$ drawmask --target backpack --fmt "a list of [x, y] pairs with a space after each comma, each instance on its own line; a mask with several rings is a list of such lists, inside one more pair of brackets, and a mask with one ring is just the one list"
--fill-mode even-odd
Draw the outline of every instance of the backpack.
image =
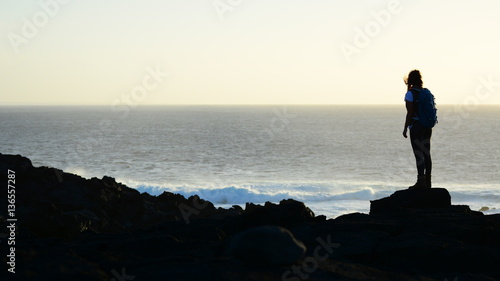
[[413, 95], [414, 101], [414, 105], [419, 106], [415, 111], [417, 114], [419, 122], [423, 127], [428, 128], [432, 128], [438, 123], [437, 118], [437, 110], [435, 104], [435, 99], [433, 94], [426, 88], [420, 90], [418, 89], [411, 89]]

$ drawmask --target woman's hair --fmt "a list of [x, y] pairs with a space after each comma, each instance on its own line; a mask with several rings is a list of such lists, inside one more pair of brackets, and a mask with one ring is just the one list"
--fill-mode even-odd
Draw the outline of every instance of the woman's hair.
[[410, 90], [410, 89], [415, 87], [418, 88], [422, 88], [423, 83], [421, 73], [420, 75], [420, 71], [415, 69], [410, 72], [406, 78], [404, 78], [404, 81], [407, 86], [407, 89]]

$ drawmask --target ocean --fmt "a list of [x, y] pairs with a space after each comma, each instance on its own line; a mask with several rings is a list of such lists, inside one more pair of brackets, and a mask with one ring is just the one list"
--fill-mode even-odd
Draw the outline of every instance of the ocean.
[[[415, 162], [409, 140], [402, 137], [405, 112], [404, 106], [278, 106], [141, 106], [134, 108], [111, 108], [107, 106], [65, 107], [0, 107], [0, 154], [20, 154], [31, 159], [34, 165], [54, 167], [88, 178], [110, 176], [130, 187], [156, 195], [168, 191], [188, 196], [195, 194], [222, 207], [252, 203], [277, 202], [283, 199], [291, 198], [302, 201], [318, 215], [322, 214], [332, 218], [347, 213], [369, 211], [370, 201], [415, 184], [416, 176]], [[433, 186], [446, 188], [450, 191], [453, 204], [466, 204], [475, 210], [488, 209], [485, 213], [500, 213], [500, 106], [438, 106], [439, 122], [434, 129], [432, 138]]]

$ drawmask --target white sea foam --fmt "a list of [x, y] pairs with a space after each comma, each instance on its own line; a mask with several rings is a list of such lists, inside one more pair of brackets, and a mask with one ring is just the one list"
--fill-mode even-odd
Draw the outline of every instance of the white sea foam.
[[146, 192], [154, 195], [158, 195], [165, 191], [181, 194], [186, 197], [197, 195], [201, 198], [210, 201], [219, 207], [229, 207], [233, 205], [238, 205], [243, 207], [247, 203], [252, 203], [261, 204], [267, 202], [277, 203], [284, 199], [295, 199], [303, 202], [318, 215], [325, 215], [328, 217], [335, 217], [343, 214], [355, 212], [362, 212], [367, 213], [369, 210], [369, 200], [373, 200], [390, 194], [390, 191], [376, 191], [372, 188], [368, 187], [361, 187], [357, 190], [350, 190], [336, 194], [334, 190], [324, 185], [308, 186], [304, 185], [292, 186], [288, 184], [268, 184], [268, 185], [215, 188], [195, 188], [186, 186], [170, 188], [163, 188], [157, 185], [138, 185], [134, 187], [141, 192]]
[[95, 177], [96, 176], [91, 174], [93, 173], [91, 173], [84, 168], [80, 167], [68, 166], [70, 167], [63, 168], [63, 171], [69, 173], [77, 175], [82, 177], [87, 178]]
[[301, 186], [301, 190], [292, 189], [288, 191], [275, 185], [273, 189], [269, 186], [264, 187], [237, 187], [233, 186], [229, 187], [213, 189], [180, 187], [174, 188], [162, 188], [158, 186], [150, 186], [140, 185], [135, 188], [141, 192], [146, 192], [154, 195], [158, 195], [165, 191], [177, 193], [187, 197], [194, 195], [198, 195], [202, 198], [217, 204], [243, 204], [247, 202], [259, 203], [263, 203], [268, 201], [273, 202], [278, 202], [281, 200], [290, 198], [302, 201], [309, 202], [337, 201], [342, 200], [372, 200], [376, 199], [378, 195], [387, 192], [377, 192], [373, 189], [368, 187], [359, 190], [340, 193], [329, 192], [326, 190], [319, 192], [317, 187], [308, 187]]
[[[134, 187], [141, 192], [146, 192], [154, 195], [158, 195], [165, 191], [181, 194], [186, 197], [197, 195], [201, 198], [212, 202], [217, 206], [225, 207], [235, 205], [243, 206], [248, 202], [259, 204], [269, 202], [277, 203], [282, 200], [291, 198], [303, 202], [317, 214], [322, 214], [332, 218], [342, 214], [356, 212], [369, 213], [370, 200], [373, 200], [388, 196], [398, 189], [394, 186], [389, 188], [377, 186], [370, 187], [365, 185], [360, 185], [356, 186], [353, 184], [345, 185], [341, 193], [337, 184], [335, 189], [325, 184], [309, 185], [304, 184], [293, 186], [289, 184], [272, 184], [253, 186], [247, 186], [216, 188], [199, 188], [183, 186], [181, 187], [161, 187], [157, 185], [143, 185], [139, 184]], [[491, 192], [457, 192], [451, 191], [452, 204], [467, 204], [474, 210], [478, 210], [483, 207], [488, 207], [490, 210], [486, 213], [500, 213], [500, 194]]]

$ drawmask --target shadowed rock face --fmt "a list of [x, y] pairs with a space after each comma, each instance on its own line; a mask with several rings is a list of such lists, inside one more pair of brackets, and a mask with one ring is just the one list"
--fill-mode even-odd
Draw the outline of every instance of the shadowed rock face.
[[[484, 215], [465, 206], [452, 206], [447, 189], [411, 190], [399, 191], [390, 196], [372, 202], [370, 214], [350, 214], [328, 220], [323, 216], [316, 216], [303, 203], [289, 199], [276, 204], [267, 202], [264, 206], [248, 203], [244, 209], [236, 206], [230, 209], [215, 208], [213, 204], [194, 196], [189, 198], [166, 192], [158, 196], [142, 194], [117, 182], [111, 177], [87, 179], [52, 168], [33, 166], [26, 157], [0, 154], [0, 174], [7, 175], [7, 168], [16, 171], [16, 271], [15, 280], [178, 280], [452, 280], [500, 280], [500, 215]], [[7, 199], [0, 201], [0, 222], [6, 222]], [[6, 255], [2, 255], [1, 261], [7, 263]]]
[[[16, 171], [17, 189], [16, 187], [17, 214], [21, 219], [18, 226], [22, 229], [21, 235], [32, 235], [36, 237], [52, 237], [71, 238], [86, 230], [96, 233], [115, 233], [158, 224], [162, 222], [183, 220], [183, 215], [193, 218], [206, 218], [223, 211], [215, 208], [213, 204], [194, 195], [187, 199], [180, 195], [166, 192], [156, 197], [145, 194], [141, 194], [137, 191], [117, 182], [112, 177], [85, 179], [77, 175], [65, 173], [57, 169], [42, 167], [37, 168], [33, 167], [30, 160], [24, 157], [9, 155], [0, 155], [0, 167], [4, 173], [8, 169]], [[0, 204], [2, 210], [6, 210], [6, 200], [2, 200]], [[198, 210], [198, 206], [203, 206], [203, 211]]]
[[247, 230], [234, 236], [226, 248], [227, 254], [243, 261], [255, 264], [270, 265], [283, 265], [296, 263], [300, 261], [305, 253], [306, 249], [302, 242], [295, 239], [292, 233], [285, 228], [273, 226], [264, 226]]

